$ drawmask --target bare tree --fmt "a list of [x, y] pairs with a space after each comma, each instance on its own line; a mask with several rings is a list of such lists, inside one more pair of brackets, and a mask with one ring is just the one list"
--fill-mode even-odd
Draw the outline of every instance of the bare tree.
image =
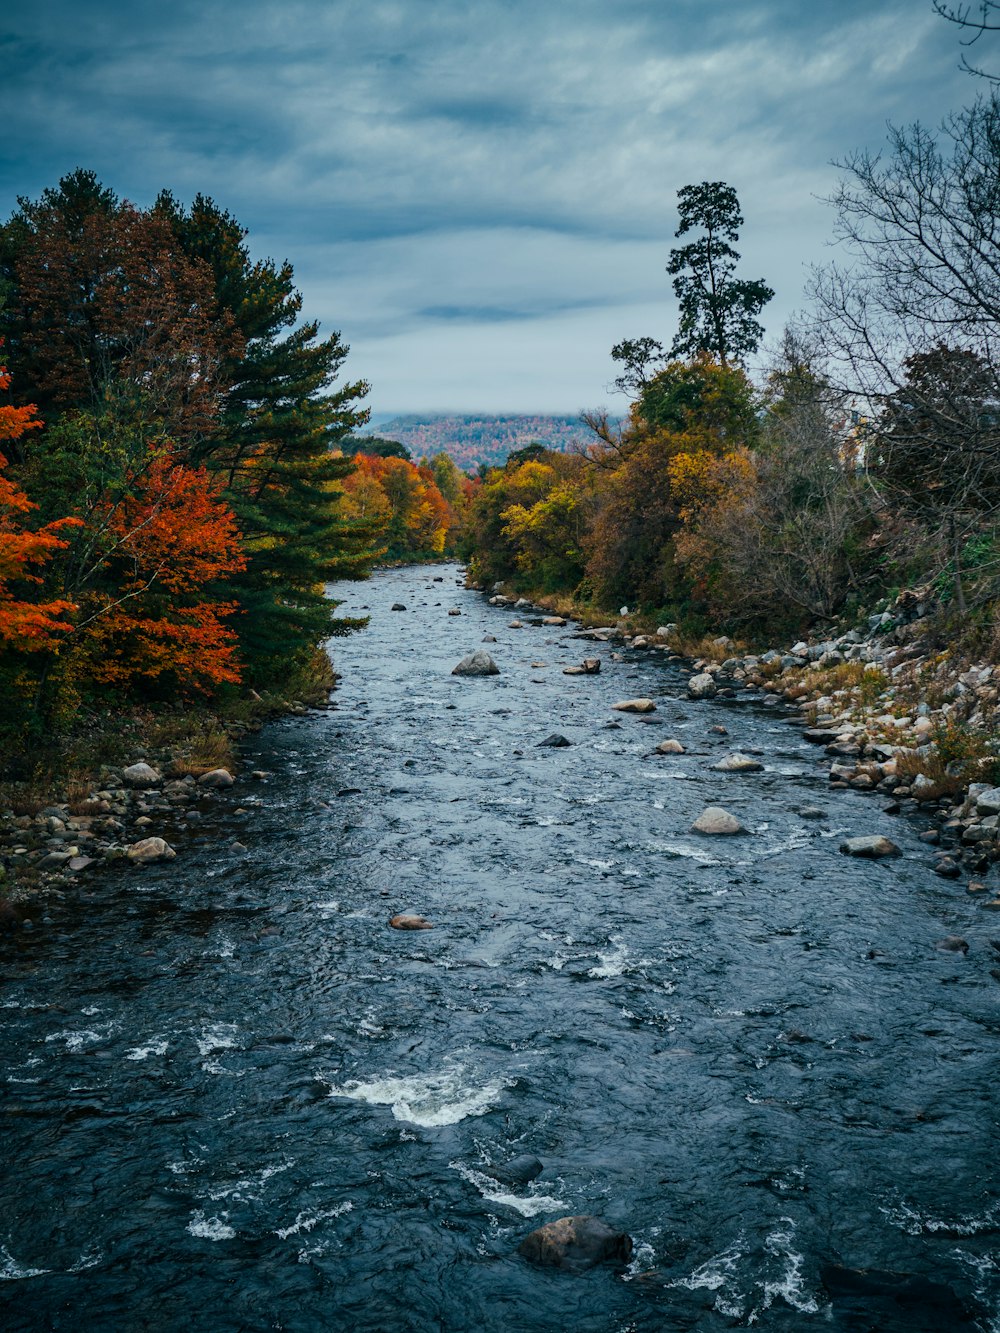
[[[983, 0], [974, 8], [972, 4], [947, 4], [940, 0], [934, 0], [933, 8], [938, 15], [962, 29], [968, 35], [961, 44], [970, 48], [987, 32], [1000, 31], [1000, 0]], [[971, 64], [963, 53], [961, 61], [961, 68], [972, 75], [983, 78], [994, 84], [1000, 83], [1000, 77]]]

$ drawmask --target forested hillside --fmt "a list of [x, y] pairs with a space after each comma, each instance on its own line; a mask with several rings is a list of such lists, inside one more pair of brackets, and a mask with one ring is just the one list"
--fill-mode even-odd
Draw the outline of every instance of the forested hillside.
[[375, 434], [400, 441], [407, 447], [414, 458], [431, 457], [441, 452], [449, 454], [463, 471], [476, 471], [479, 467], [503, 465], [510, 453], [536, 442], [556, 451], [564, 451], [585, 438], [587, 432], [578, 416], [517, 415], [509, 416], [485, 415], [424, 416], [406, 415], [380, 422]]

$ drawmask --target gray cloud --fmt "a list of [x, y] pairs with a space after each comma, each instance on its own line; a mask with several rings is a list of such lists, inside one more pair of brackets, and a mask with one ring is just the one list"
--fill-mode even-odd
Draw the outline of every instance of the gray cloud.
[[165, 185], [182, 198], [209, 192], [248, 225], [255, 251], [293, 260], [310, 313], [352, 341], [351, 371], [373, 380], [375, 409], [477, 408], [569, 411], [600, 400], [612, 372], [607, 348], [622, 336], [650, 333], [669, 341], [675, 316], [664, 267], [674, 229], [676, 189], [691, 180], [726, 179], [737, 187], [747, 219], [742, 246], [748, 274], [765, 276], [779, 293], [768, 314], [775, 333], [800, 300], [804, 264], [822, 258], [831, 220], [818, 200], [836, 181], [829, 159], [881, 138], [886, 120], [935, 119], [977, 91], [956, 69], [959, 51], [953, 30], [911, 0], [825, 0], [807, 7], [792, 0], [576, 0], [572, 7], [549, 0], [333, 0], [276, 5], [254, 0], [174, 4], [96, 0], [18, 0], [0, 21], [6, 79], [0, 97], [5, 133], [0, 182], [8, 208], [18, 194], [34, 195], [78, 164], [92, 167], [121, 194], [145, 204]]

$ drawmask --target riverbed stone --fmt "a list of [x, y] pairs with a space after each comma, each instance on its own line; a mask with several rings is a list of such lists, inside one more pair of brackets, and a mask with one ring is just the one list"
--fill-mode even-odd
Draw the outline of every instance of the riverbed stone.
[[709, 806], [698, 817], [691, 826], [691, 831], [705, 835], [734, 835], [746, 833], [747, 829], [735, 815], [721, 807]]
[[130, 845], [126, 850], [126, 857], [134, 863], [142, 864], [165, 860], [172, 860], [177, 856], [175, 851], [162, 837], [149, 837], [138, 841]]
[[868, 835], [845, 839], [840, 845], [839, 849], [842, 854], [868, 859], [879, 859], [887, 857], [893, 857], [901, 855], [901, 849], [888, 838], [881, 835]]
[[656, 706], [653, 700], [646, 698], [635, 698], [617, 702], [612, 705], [613, 710], [641, 714], [647, 714], [656, 711]]
[[122, 779], [127, 786], [136, 789], [145, 789], [157, 786], [161, 781], [161, 776], [152, 766], [144, 762], [139, 762], [125, 768], [122, 772]]
[[556, 748], [564, 748], [572, 745], [572, 742], [563, 735], [558, 733], [553, 733], [537, 744], [539, 748], [545, 747]]
[[764, 766], [759, 760], [740, 752], [735, 752], [726, 756], [717, 763], [711, 766], [714, 770], [722, 772], [757, 772], [763, 770]]
[[669, 738], [659, 743], [656, 747], [656, 752], [663, 754], [682, 754], [686, 752], [685, 746], [675, 738]]
[[699, 700], [713, 697], [717, 692], [717, 686], [713, 676], [706, 672], [702, 672], [688, 679], [687, 688], [689, 697]]
[[232, 774], [226, 768], [218, 768], [201, 774], [197, 779], [198, 785], [210, 789], [219, 789], [232, 786], [235, 780]]
[[487, 1174], [501, 1183], [513, 1186], [527, 1185], [541, 1174], [544, 1168], [542, 1162], [532, 1154], [521, 1154], [508, 1162], [486, 1168]]
[[948, 935], [935, 942], [935, 949], [942, 952], [967, 954], [969, 950], [969, 944], [963, 937], [955, 935]]
[[561, 627], [566, 625], [567, 623], [566, 619], [560, 616], [547, 616], [542, 619], [542, 625], [544, 626]]
[[518, 1247], [518, 1252], [527, 1260], [538, 1265], [558, 1268], [572, 1272], [580, 1272], [605, 1262], [627, 1264], [631, 1258], [633, 1245], [631, 1237], [610, 1227], [600, 1219], [588, 1214], [561, 1218], [548, 1223], [529, 1234]]
[[452, 608], [447, 611], [448, 616], [453, 617], [458, 617], [462, 615], [461, 609], [457, 608]]
[[395, 930], [427, 930], [433, 928], [433, 923], [418, 914], [399, 913], [391, 917], [388, 924]]
[[482, 650], [478, 650], [463, 658], [456, 666], [451, 674], [460, 676], [481, 677], [496, 675], [500, 674], [499, 669], [490, 655]]
[[407, 610], [407, 607], [403, 604], [398, 602], [393, 604], [390, 608], [392, 612], [403, 612]]

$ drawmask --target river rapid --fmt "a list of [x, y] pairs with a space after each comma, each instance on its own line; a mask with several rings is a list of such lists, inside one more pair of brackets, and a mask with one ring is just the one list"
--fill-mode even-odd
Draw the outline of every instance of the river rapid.
[[[143, 868], [109, 865], [49, 909], [49, 923], [0, 945], [3, 1184], [0, 1194], [0, 1320], [5, 1329], [594, 1331], [1000, 1328], [1000, 1195], [996, 1174], [1000, 1026], [990, 941], [1000, 922], [959, 886], [935, 877], [915, 824], [886, 816], [880, 797], [828, 788], [827, 774], [780, 704], [747, 698], [689, 703], [682, 670], [659, 655], [573, 641], [570, 628], [507, 628], [513, 614], [462, 588], [455, 565], [389, 571], [336, 589], [347, 614], [371, 614], [370, 629], [333, 645], [341, 683], [331, 711], [272, 724], [248, 743], [245, 767], [269, 773], [207, 800], [201, 822], [158, 828], [179, 851], [175, 862]], [[632, 1264], [575, 1275], [532, 1267], [516, 1254], [519, 1240], [547, 1219], [591, 1212], [634, 1237]], [[876, 864], [839, 855], [843, 835], [888, 833], [905, 854]], [[742, 838], [697, 837], [687, 829], [708, 804], [725, 805], [752, 831]], [[449, 672], [490, 633], [500, 676], [465, 680]], [[709, 767], [732, 750], [759, 752], [764, 772], [720, 774]], [[531, 1183], [501, 1183], [504, 1164], [529, 1153], [545, 1168]], [[427, 915], [434, 930], [397, 933], [386, 922], [399, 910]], [[610, 704], [640, 694], [658, 702], [648, 719], [611, 711]], [[563, 676], [583, 656], [601, 656], [600, 675]], [[951, 933], [969, 941], [968, 955], [935, 949]], [[669, 735], [688, 746], [683, 756], [651, 753]], [[573, 744], [538, 747], [554, 731]]]

